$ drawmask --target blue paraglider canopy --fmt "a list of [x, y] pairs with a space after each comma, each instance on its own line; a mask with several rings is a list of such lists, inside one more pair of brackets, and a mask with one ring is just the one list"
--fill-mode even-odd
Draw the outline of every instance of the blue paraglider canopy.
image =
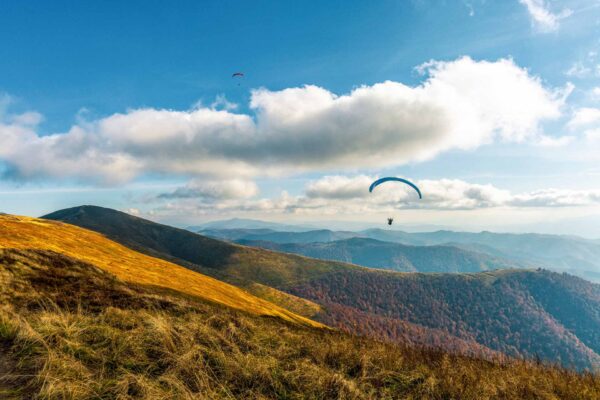
[[414, 184], [406, 179], [394, 177], [385, 177], [377, 180], [372, 183], [369, 188], [369, 192], [372, 192], [374, 188], [381, 184], [385, 182], [392, 181], [396, 181], [404, 183], [410, 186], [414, 189], [415, 189], [418, 194], [420, 199], [422, 199], [422, 195], [420, 189]]

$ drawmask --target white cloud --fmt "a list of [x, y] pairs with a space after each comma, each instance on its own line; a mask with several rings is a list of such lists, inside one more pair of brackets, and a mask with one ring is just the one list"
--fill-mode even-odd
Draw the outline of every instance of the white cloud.
[[600, 127], [597, 128], [587, 129], [584, 133], [586, 139], [593, 142], [600, 141]]
[[341, 176], [338, 175], [334, 176], [326, 176], [316, 181], [309, 183], [306, 189], [306, 195], [310, 198], [341, 199], [358, 198], [366, 196], [368, 190], [367, 189], [373, 181], [374, 179], [371, 177], [364, 175], [353, 177]]
[[216, 98], [214, 102], [213, 103], [212, 102], [210, 107], [214, 109], [223, 109], [228, 111], [232, 111], [237, 109], [238, 108], [238, 104], [230, 102], [229, 102], [224, 94], [219, 94]]
[[128, 208], [122, 211], [124, 211], [124, 212], [134, 216], [141, 216], [142, 214], [140, 210], [136, 208]]
[[568, 9], [564, 9], [558, 14], [551, 12], [547, 3], [545, 0], [519, 0], [520, 3], [524, 5], [529, 13], [533, 23], [542, 31], [546, 32], [558, 30], [560, 24], [560, 20], [566, 18], [572, 14], [572, 10]]
[[508, 204], [519, 207], [556, 207], [579, 206], [591, 205], [596, 204], [600, 204], [600, 190], [569, 190], [548, 189], [537, 191], [531, 193], [515, 195]]
[[10, 122], [15, 125], [18, 125], [26, 127], [35, 127], [43, 121], [43, 116], [36, 112], [26, 112], [26, 113], [15, 115], [10, 117]]
[[8, 165], [13, 176], [21, 178], [42, 177], [93, 179], [112, 184], [125, 182], [147, 173], [206, 176], [244, 179], [250, 177], [309, 171], [344, 170], [397, 165], [425, 160], [451, 149], [472, 149], [495, 141], [516, 142], [526, 141], [539, 142], [543, 136], [540, 126], [545, 120], [557, 118], [569, 89], [555, 90], [544, 87], [541, 81], [507, 58], [495, 62], [477, 61], [465, 57], [449, 62], [431, 62], [420, 67], [427, 75], [423, 83], [413, 87], [390, 81], [358, 88], [347, 94], [339, 96], [323, 88], [310, 85], [278, 91], [259, 89], [252, 92], [250, 106], [254, 114], [243, 114], [211, 107], [180, 111], [157, 109], [138, 109], [73, 126], [68, 132], [42, 136], [36, 133], [36, 120], [33, 115], [7, 118], [0, 122], [0, 160]]
[[258, 186], [254, 182], [250, 181], [237, 179], [227, 180], [204, 180], [199, 179], [191, 181], [186, 185], [177, 189], [170, 193], [163, 193], [158, 197], [167, 199], [188, 198], [199, 198], [212, 201], [213, 200], [241, 199], [255, 197], [259, 192]]
[[575, 129], [587, 126], [594, 124], [600, 123], [600, 108], [593, 108], [585, 107], [576, 110], [574, 114], [568, 123], [568, 127], [571, 129]]
[[537, 140], [537, 145], [544, 147], [562, 147], [574, 142], [577, 137], [570, 135], [566, 135], [559, 137], [542, 136]]
[[588, 76], [592, 73], [592, 69], [588, 66], [584, 64], [581, 62], [576, 62], [571, 65], [571, 67], [564, 73], [568, 76], [572, 77], [583, 78]]

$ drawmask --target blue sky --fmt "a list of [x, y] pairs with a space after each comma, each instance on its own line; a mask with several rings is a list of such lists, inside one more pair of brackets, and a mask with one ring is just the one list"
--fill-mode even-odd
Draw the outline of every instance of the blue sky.
[[[407, 224], [436, 224], [460, 229], [545, 230], [600, 236], [600, 232], [579, 222], [600, 215], [600, 38], [600, 2], [595, 0], [415, 1], [250, 2], [235, 1], [166, 3], [157, 1], [99, 2], [5, 2], [0, 5], [0, 116], [0, 211], [33, 215], [84, 203], [115, 207], [161, 221], [185, 225], [207, 220], [240, 216], [279, 220], [328, 220], [376, 222], [391, 213]], [[389, 174], [413, 178], [429, 190], [428, 201], [419, 203], [401, 188], [387, 188], [372, 198], [357, 190], [370, 178]], [[242, 79], [230, 78], [235, 71], [245, 72]]]

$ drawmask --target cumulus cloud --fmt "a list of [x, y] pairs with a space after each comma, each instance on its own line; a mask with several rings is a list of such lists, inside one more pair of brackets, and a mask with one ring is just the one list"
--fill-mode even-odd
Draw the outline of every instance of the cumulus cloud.
[[170, 193], [159, 194], [159, 198], [167, 199], [190, 198], [198, 198], [212, 201], [213, 200], [241, 199], [255, 197], [259, 192], [258, 186], [252, 181], [238, 179], [226, 180], [203, 180], [197, 179], [190, 182], [186, 185], [177, 189]]
[[545, 88], [541, 80], [508, 59], [489, 62], [464, 57], [450, 62], [431, 61], [419, 69], [426, 75], [420, 85], [412, 86], [390, 81], [356, 88], [348, 94], [337, 95], [323, 88], [310, 85], [276, 91], [261, 89], [252, 91], [250, 103], [252, 114], [234, 113], [227, 105], [181, 111], [148, 108], [132, 110], [93, 121], [79, 123], [66, 132], [42, 136], [36, 133], [36, 119], [32, 115], [3, 120], [0, 124], [0, 160], [6, 164], [13, 176], [23, 178], [40, 177], [94, 179], [111, 184], [126, 182], [144, 174], [189, 175], [247, 179], [251, 177], [310, 171], [346, 170], [397, 165], [425, 160], [451, 149], [471, 149], [496, 141], [519, 142], [529, 140], [536, 142], [543, 136], [540, 126], [546, 120], [558, 117], [568, 91]]
[[573, 13], [571, 9], [565, 9], [558, 13], [554, 13], [550, 11], [549, 6], [545, 0], [519, 0], [521, 4], [525, 6], [534, 24], [542, 31], [548, 32], [558, 30], [561, 20], [568, 17]]

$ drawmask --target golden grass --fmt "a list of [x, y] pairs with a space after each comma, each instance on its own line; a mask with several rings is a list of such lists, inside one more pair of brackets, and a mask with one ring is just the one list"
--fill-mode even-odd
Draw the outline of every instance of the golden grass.
[[278, 317], [288, 321], [316, 327], [323, 327], [323, 325], [254, 296], [236, 287], [163, 260], [144, 255], [116, 243], [97, 233], [71, 225], [53, 221], [18, 216], [0, 215], [0, 248], [31, 249], [51, 250], [92, 264], [127, 282], [160, 287], [174, 290], [237, 309], [256, 314]]
[[318, 304], [311, 301], [276, 289], [268, 286], [257, 283], [252, 283], [244, 286], [245, 289], [254, 295], [293, 312], [304, 317], [311, 318], [323, 310], [323, 308]]

